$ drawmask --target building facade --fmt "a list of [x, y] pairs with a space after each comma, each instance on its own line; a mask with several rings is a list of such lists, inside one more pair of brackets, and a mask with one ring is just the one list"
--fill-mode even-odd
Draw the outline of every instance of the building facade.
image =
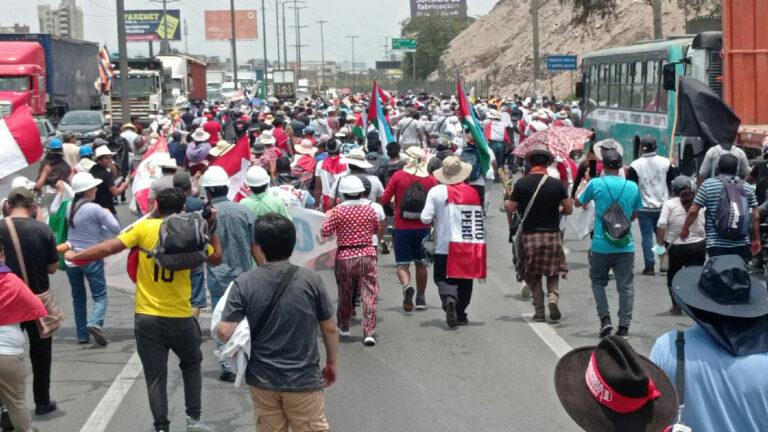
[[82, 9], [78, 7], [75, 0], [62, 0], [56, 10], [49, 5], [38, 5], [38, 12], [39, 25], [41, 33], [49, 33], [58, 36], [67, 37], [80, 40], [84, 39], [84, 30]]
[[0, 26], [0, 33], [4, 33], [25, 34], [30, 33], [30, 26], [17, 23], [15, 23], [11, 26]]

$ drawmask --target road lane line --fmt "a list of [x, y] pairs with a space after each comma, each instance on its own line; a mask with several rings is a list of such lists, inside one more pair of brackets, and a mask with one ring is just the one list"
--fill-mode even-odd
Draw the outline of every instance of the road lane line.
[[526, 322], [533, 330], [558, 357], [561, 357], [572, 350], [572, 348], [563, 338], [559, 336], [550, 324], [546, 323], [533, 322], [532, 319], [533, 314], [530, 313], [522, 315]]
[[79, 432], [104, 432], [108, 425], [124, 398], [135, 382], [142, 371], [141, 365], [138, 354], [134, 352], [120, 373], [115, 379], [86, 422]]

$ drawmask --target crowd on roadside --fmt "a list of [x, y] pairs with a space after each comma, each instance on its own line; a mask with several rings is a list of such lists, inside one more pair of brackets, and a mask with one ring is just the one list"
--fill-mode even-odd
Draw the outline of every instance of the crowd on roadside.
[[[563, 235], [569, 225], [582, 237], [590, 236], [589, 271], [596, 308], [598, 345], [563, 356], [556, 372], [556, 388], [566, 410], [584, 430], [662, 430], [676, 421], [700, 431], [768, 430], [768, 381], [749, 372], [768, 365], [765, 325], [768, 319], [768, 294], [764, 284], [749, 275], [749, 260], [761, 254], [760, 210], [768, 183], [768, 141], [763, 147], [764, 159], [751, 168], [743, 151], [727, 142], [708, 149], [696, 179], [681, 175], [674, 162], [659, 153], [655, 137], [641, 138], [642, 156], [625, 161], [623, 145], [612, 139], [584, 141], [581, 147], [565, 153], [544, 143], [547, 131], [582, 126], [579, 105], [548, 99], [492, 97], [474, 100], [468, 105], [480, 135], [473, 133], [457, 97], [409, 93], [398, 98], [384, 92], [377, 102], [364, 95], [282, 101], [271, 99], [245, 105], [210, 104], [157, 113], [147, 125], [135, 119], [84, 145], [71, 135], [49, 141], [37, 180], [17, 177], [4, 204], [0, 233], [0, 392], [3, 431], [32, 431], [25, 398], [24, 331], [28, 335], [36, 416], [58, 409], [51, 395], [52, 335], [61, 324], [61, 311], [52, 296], [49, 276], [62, 269], [70, 281], [76, 343], [109, 346], [108, 292], [103, 259], [128, 250], [128, 273], [136, 284], [135, 335], [155, 430], [168, 432], [167, 361], [170, 350], [177, 356], [184, 380], [187, 432], [210, 431], [202, 418], [202, 335], [197, 318], [203, 308], [215, 311], [211, 332], [220, 353], [220, 381], [249, 385], [259, 431], [331, 430], [324, 413], [323, 389], [336, 381], [338, 339], [352, 336], [351, 321], [360, 309], [362, 341], [368, 347], [377, 345], [377, 305], [379, 286], [379, 256], [393, 253], [404, 312], [426, 310], [430, 266], [448, 329], [468, 325], [474, 281], [495, 270], [486, 268], [486, 211], [491, 182], [502, 184], [520, 293], [532, 301], [534, 323], [559, 322], [567, 311], [559, 290], [568, 271]], [[666, 272], [671, 314], [686, 314], [697, 323], [679, 336], [672, 332], [658, 338], [649, 360], [636, 354], [629, 345], [635, 290], [633, 221], [638, 220], [645, 277]], [[337, 242], [334, 265], [338, 297], [336, 309], [318, 273], [289, 263], [297, 238], [291, 214], [296, 207], [324, 212], [320, 234]], [[155, 159], [148, 211], [130, 205], [139, 220], [132, 223], [117, 216], [120, 204], [137, 200], [129, 191], [134, 174], [158, 142], [167, 142], [167, 154]], [[231, 188], [231, 175], [215, 162], [245, 140], [250, 150], [250, 163], [241, 190]], [[380, 103], [391, 136], [364, 115], [372, 103]], [[619, 298], [615, 331], [606, 289], [613, 279]], [[318, 339], [325, 345], [325, 364], [321, 369]], [[39, 197], [45, 193], [59, 197], [50, 204]], [[685, 383], [675, 379], [685, 361]], [[684, 393], [688, 408], [677, 418]]]

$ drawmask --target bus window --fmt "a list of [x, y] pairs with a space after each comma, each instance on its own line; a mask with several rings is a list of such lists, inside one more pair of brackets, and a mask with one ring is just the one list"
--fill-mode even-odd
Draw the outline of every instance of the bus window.
[[600, 76], [599, 81], [600, 83], [598, 99], [598, 106], [603, 107], [607, 107], [608, 105], [609, 88], [608, 83], [608, 75], [609, 69], [608, 64], [600, 64], [599, 67], [599, 74]]
[[588, 84], [588, 99], [596, 103], [598, 99], [598, 81], [597, 66], [593, 64], [589, 67]]
[[637, 62], [630, 64], [631, 70], [632, 86], [631, 109], [636, 110], [640, 110], [643, 108], [644, 90], [644, 62]]
[[621, 89], [620, 102], [619, 106], [623, 109], [630, 109], [630, 99], [632, 90], [631, 85], [631, 78], [628, 72], [628, 63], [621, 63], [619, 66], [620, 81], [619, 81]]
[[610, 87], [609, 103], [610, 108], [619, 108], [619, 96], [620, 92], [617, 83], [618, 77], [616, 64], [610, 64], [609, 68], [610, 80], [609, 89]]
[[662, 113], [667, 113], [668, 93], [664, 88], [663, 83], [663, 74], [664, 66], [666, 62], [662, 61], [659, 61], [658, 79], [659, 83], [658, 96], [658, 111]]
[[646, 82], [645, 93], [645, 106], [644, 111], [651, 112], [657, 112], [657, 101], [659, 82], [658, 76], [659, 62], [651, 60], [647, 64]]

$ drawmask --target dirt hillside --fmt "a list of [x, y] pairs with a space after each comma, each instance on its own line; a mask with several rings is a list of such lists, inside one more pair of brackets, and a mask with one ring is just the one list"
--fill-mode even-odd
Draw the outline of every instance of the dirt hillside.
[[[465, 80], [489, 79], [491, 92], [510, 96], [514, 93], [531, 94], [533, 89], [532, 20], [529, 11], [530, 0], [500, 0], [489, 14], [479, 19], [452, 41], [441, 59], [438, 71], [431, 75], [432, 79], [453, 77], [457, 68]], [[550, 83], [544, 59], [547, 53], [560, 54], [581, 54], [612, 46], [622, 46], [636, 41], [652, 39], [652, 8], [643, 0], [619, 0], [615, 15], [603, 19], [594, 17], [587, 25], [575, 26], [571, 23], [571, 4], [561, 5], [558, 0], [540, 0], [542, 5], [539, 13], [540, 31], [540, 49], [543, 65], [541, 69], [544, 80], [539, 85], [540, 91], [550, 93]], [[677, 6], [677, 1], [665, 2], [663, 4], [663, 26], [665, 35], [682, 34], [684, 26], [683, 12]], [[555, 95], [562, 98], [572, 94], [570, 74], [562, 73], [552, 80]], [[579, 77], [574, 72], [574, 82]]]

